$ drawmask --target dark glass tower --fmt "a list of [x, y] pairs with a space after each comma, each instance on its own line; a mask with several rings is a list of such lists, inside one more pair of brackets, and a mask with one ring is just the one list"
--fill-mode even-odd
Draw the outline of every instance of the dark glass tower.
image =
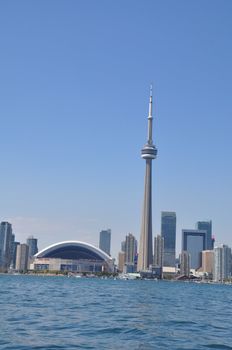
[[212, 221], [198, 221], [197, 224], [197, 229], [200, 230], [205, 230], [206, 232], [206, 250], [211, 250], [215, 247], [212, 246], [214, 245], [212, 235]]
[[175, 267], [175, 263], [176, 243], [176, 213], [174, 212], [162, 212], [161, 215], [161, 235], [164, 239], [164, 263], [163, 261], [164, 266], [168, 266]]
[[27, 238], [27, 244], [29, 248], [29, 250], [28, 254], [29, 258], [32, 258], [38, 251], [38, 244], [37, 246], [38, 240], [32, 236], [31, 236]]
[[182, 251], [187, 251], [190, 256], [190, 268], [193, 269], [197, 269], [201, 267], [202, 265], [202, 251], [206, 249], [206, 234], [207, 234], [205, 230], [189, 230], [183, 229], [182, 232]]
[[99, 241], [99, 248], [109, 255], [110, 255], [111, 238], [111, 230], [109, 229], [105, 230], [103, 230], [100, 232]]
[[11, 258], [11, 254], [12, 234], [12, 227], [10, 223], [6, 222], [1, 222], [0, 227], [0, 271], [7, 271], [7, 270], [10, 266]]

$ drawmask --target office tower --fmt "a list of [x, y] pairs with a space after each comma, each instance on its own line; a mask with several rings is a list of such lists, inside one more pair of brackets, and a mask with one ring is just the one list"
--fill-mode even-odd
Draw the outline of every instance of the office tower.
[[6, 222], [1, 222], [0, 227], [0, 271], [7, 271], [10, 266], [11, 258], [11, 254], [12, 248], [11, 250], [12, 238], [12, 227], [10, 223]]
[[111, 238], [111, 230], [109, 229], [105, 230], [103, 230], [100, 232], [99, 243], [99, 248], [109, 255], [110, 255]]
[[13, 243], [12, 241], [11, 250], [11, 264], [10, 262], [11, 268], [15, 269], [16, 265], [16, 261], [17, 247], [20, 243], [21, 242], [14, 241]]
[[214, 274], [213, 273], [214, 259], [214, 251], [212, 250], [206, 250], [202, 251], [202, 272], [206, 273], [210, 275]]
[[119, 252], [118, 257], [118, 270], [119, 272], [123, 272], [125, 261], [125, 252]]
[[205, 230], [206, 232], [206, 250], [212, 250], [213, 248], [212, 228], [212, 221], [198, 221], [196, 225], [197, 229], [200, 230]]
[[188, 230], [184, 229], [183, 231], [182, 229], [182, 251], [186, 251], [189, 253], [190, 257], [190, 269], [197, 269], [201, 267], [202, 265], [202, 251], [205, 250], [206, 242], [206, 231], [202, 230]]
[[154, 238], [154, 256], [153, 263], [155, 267], [161, 267], [162, 269], [163, 265], [164, 247], [164, 238], [160, 235], [156, 235], [158, 236]]
[[162, 212], [161, 213], [161, 235], [164, 239], [164, 266], [168, 266], [175, 267], [176, 243], [176, 213], [174, 212], [170, 212], [164, 211]]
[[28, 245], [29, 249], [28, 254], [29, 258], [32, 258], [38, 251], [38, 244], [37, 246], [38, 240], [32, 236], [29, 236], [27, 239], [26, 244]]
[[141, 152], [142, 158], [146, 160], [145, 186], [144, 191], [144, 198], [141, 229], [139, 250], [138, 265], [138, 271], [147, 270], [152, 263], [153, 258], [152, 251], [152, 189], [152, 160], [156, 158], [157, 154], [157, 149], [153, 143], [152, 136], [152, 119], [153, 121], [152, 112], [152, 91], [151, 89], [149, 105], [148, 124], [148, 135], [147, 142], [144, 146]]
[[133, 264], [134, 266], [135, 257], [137, 253], [137, 242], [134, 236], [130, 233], [127, 236], [126, 234], [125, 247], [125, 263], [128, 264]]
[[180, 255], [180, 275], [183, 275], [189, 277], [190, 273], [190, 256], [188, 252], [186, 251], [182, 251]]
[[222, 245], [218, 247], [215, 247], [214, 252], [214, 266], [213, 277], [216, 282], [222, 282], [230, 277], [231, 277], [231, 248], [230, 248], [226, 245]]
[[126, 242], [124, 241], [123, 241], [121, 243], [121, 251], [124, 252], [125, 252], [126, 247], [125, 249]]
[[23, 272], [27, 271], [28, 263], [28, 258], [29, 248], [27, 244], [20, 244], [17, 246], [16, 261], [16, 270], [19, 271]]

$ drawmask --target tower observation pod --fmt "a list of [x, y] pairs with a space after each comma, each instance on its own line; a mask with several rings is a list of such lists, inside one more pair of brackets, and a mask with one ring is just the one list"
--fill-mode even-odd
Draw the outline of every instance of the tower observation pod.
[[152, 105], [153, 101], [152, 90], [151, 86], [150, 93], [149, 105], [148, 124], [148, 135], [147, 142], [144, 146], [141, 151], [141, 157], [146, 160], [145, 182], [143, 207], [142, 214], [142, 220], [141, 229], [139, 250], [138, 265], [138, 271], [142, 271], [147, 270], [152, 263], [153, 259], [152, 248], [152, 160], [156, 158], [157, 154], [157, 147], [153, 144], [152, 133], [152, 124], [153, 120], [152, 113]]

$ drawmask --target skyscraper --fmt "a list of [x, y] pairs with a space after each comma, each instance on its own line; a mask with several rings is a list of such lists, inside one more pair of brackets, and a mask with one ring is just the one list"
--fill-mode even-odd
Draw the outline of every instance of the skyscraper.
[[164, 211], [162, 212], [161, 213], [161, 235], [164, 239], [164, 266], [168, 266], [175, 267], [176, 249], [176, 213], [174, 212], [170, 212]]
[[29, 248], [28, 254], [29, 258], [32, 258], [38, 251], [38, 244], [37, 246], [38, 240], [32, 236], [31, 236], [27, 238], [27, 242], [26, 242]]
[[214, 252], [214, 264], [213, 279], [217, 282], [222, 282], [226, 279], [230, 277], [231, 277], [231, 248], [230, 248], [226, 245], [222, 245], [218, 247], [215, 247]]
[[11, 250], [12, 240], [12, 227], [10, 223], [6, 222], [1, 222], [0, 227], [0, 271], [8, 271], [6, 270], [10, 267], [12, 248]]
[[137, 242], [133, 234], [129, 233], [130, 234], [126, 235], [125, 246], [125, 263], [134, 264], [135, 257], [137, 253]]
[[27, 244], [20, 244], [17, 246], [16, 261], [16, 270], [24, 272], [27, 271], [28, 265], [28, 256], [29, 248]]
[[190, 256], [188, 252], [186, 251], [182, 251], [180, 255], [180, 274], [185, 276], [189, 277], [190, 273]]
[[125, 261], [125, 252], [121, 252], [123, 251], [119, 252], [118, 257], [118, 270], [119, 272], [123, 272]]
[[161, 267], [162, 269], [163, 265], [164, 247], [164, 238], [160, 235], [156, 235], [158, 236], [154, 238], [154, 260], [153, 262], [155, 267]]
[[214, 259], [214, 250], [204, 250], [206, 251], [202, 251], [202, 272], [206, 273], [207, 274], [211, 277], [213, 273]]
[[129, 233], [130, 234], [126, 235], [125, 244], [125, 251], [124, 272], [135, 272], [137, 267], [135, 263], [135, 259], [137, 255], [137, 241], [134, 236], [133, 234]]
[[206, 242], [206, 231], [202, 230], [189, 230], [183, 229], [182, 232], [182, 251], [187, 251], [190, 256], [190, 269], [199, 269], [202, 265], [202, 251], [205, 250]]
[[124, 252], [125, 252], [126, 247], [125, 249], [126, 242], [124, 241], [123, 241], [121, 243], [121, 251]]
[[103, 230], [100, 232], [99, 243], [99, 248], [109, 255], [110, 255], [111, 238], [111, 230], [109, 229], [105, 230]]
[[212, 250], [213, 248], [212, 228], [212, 221], [198, 221], [196, 225], [197, 229], [200, 230], [205, 230], [206, 232], [206, 250]]
[[152, 134], [152, 123], [153, 119], [152, 114], [152, 88], [150, 94], [149, 108], [148, 121], [148, 135], [147, 142], [144, 146], [141, 152], [141, 157], [146, 160], [145, 186], [144, 191], [144, 200], [143, 207], [142, 220], [140, 240], [139, 250], [138, 265], [138, 271], [142, 271], [148, 269], [151, 264], [153, 259], [152, 248], [152, 160], [156, 158], [157, 154], [157, 149], [153, 143]]

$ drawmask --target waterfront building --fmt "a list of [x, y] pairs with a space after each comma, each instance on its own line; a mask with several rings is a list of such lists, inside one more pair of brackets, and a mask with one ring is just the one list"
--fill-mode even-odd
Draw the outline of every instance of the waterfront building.
[[99, 248], [105, 252], [106, 254], [110, 255], [111, 239], [111, 230], [109, 229], [105, 230], [103, 230], [100, 232], [99, 241]]
[[152, 160], [156, 158], [157, 154], [157, 149], [153, 143], [152, 134], [152, 123], [153, 119], [152, 114], [152, 92], [151, 90], [149, 103], [148, 126], [148, 133], [147, 142], [143, 148], [141, 152], [141, 156], [146, 162], [145, 184], [144, 193], [144, 199], [142, 217], [142, 222], [141, 229], [139, 250], [138, 263], [138, 271], [147, 270], [152, 264], [153, 260], [152, 247]]
[[10, 267], [11, 269], [15, 269], [16, 259], [16, 255], [17, 245], [21, 244], [20, 243], [15, 241], [15, 234], [12, 233], [11, 237], [10, 250]]
[[125, 255], [124, 272], [128, 272], [127, 273], [136, 271], [135, 263], [135, 259], [137, 255], [137, 241], [133, 234], [129, 233], [130, 234], [126, 235], [125, 244]]
[[180, 275], [189, 277], [190, 273], [190, 256], [188, 252], [186, 251], [182, 251], [180, 255]]
[[20, 243], [21, 242], [13, 241], [11, 244], [11, 258], [10, 267], [13, 269], [15, 269], [16, 265], [16, 261], [17, 247]]
[[123, 272], [125, 263], [125, 252], [121, 252], [123, 251], [119, 252], [118, 257], [118, 270], [119, 272]]
[[90, 244], [84, 242], [76, 241], [67, 241], [54, 244], [40, 251], [35, 255], [33, 263], [30, 265], [30, 269], [37, 270], [59, 271], [84, 272], [114, 272], [114, 260], [110, 256], [100, 249]]
[[0, 227], [0, 271], [3, 272], [7, 271], [10, 266], [12, 253], [12, 225], [8, 222], [1, 222]]
[[206, 232], [206, 245], [205, 249], [207, 250], [211, 250], [213, 249], [214, 241], [212, 235], [212, 221], [198, 221], [196, 225], [196, 228], [199, 230], [205, 230]]
[[214, 266], [213, 277], [214, 281], [218, 282], [222, 282], [231, 277], [231, 248], [230, 248], [226, 245], [222, 245], [214, 248]]
[[155, 267], [161, 267], [162, 269], [163, 265], [164, 249], [164, 238], [160, 235], [156, 235], [158, 236], [154, 238], [154, 256], [153, 263]]
[[26, 272], [28, 267], [28, 258], [29, 248], [27, 244], [19, 244], [18, 246], [17, 244], [16, 262], [15, 270], [22, 272]]
[[136, 239], [133, 234], [129, 233], [130, 234], [126, 235], [125, 246], [125, 263], [129, 263], [134, 264], [135, 257], [137, 253], [137, 243]]
[[164, 239], [164, 266], [168, 266], [175, 267], [176, 251], [176, 213], [174, 212], [162, 211], [161, 214], [161, 235]]
[[212, 276], [213, 272], [214, 264], [214, 250], [205, 250], [203, 251], [202, 252], [202, 272], [207, 274], [211, 276]]
[[204, 230], [189, 230], [183, 229], [182, 232], [182, 251], [186, 251], [189, 253], [190, 257], [190, 269], [195, 269], [195, 270], [199, 269], [202, 265], [202, 251], [205, 250], [206, 244], [206, 231]]
[[32, 236], [30, 236], [28, 237], [26, 242], [29, 248], [29, 250], [28, 254], [30, 259], [38, 252], [38, 239], [37, 239]]

